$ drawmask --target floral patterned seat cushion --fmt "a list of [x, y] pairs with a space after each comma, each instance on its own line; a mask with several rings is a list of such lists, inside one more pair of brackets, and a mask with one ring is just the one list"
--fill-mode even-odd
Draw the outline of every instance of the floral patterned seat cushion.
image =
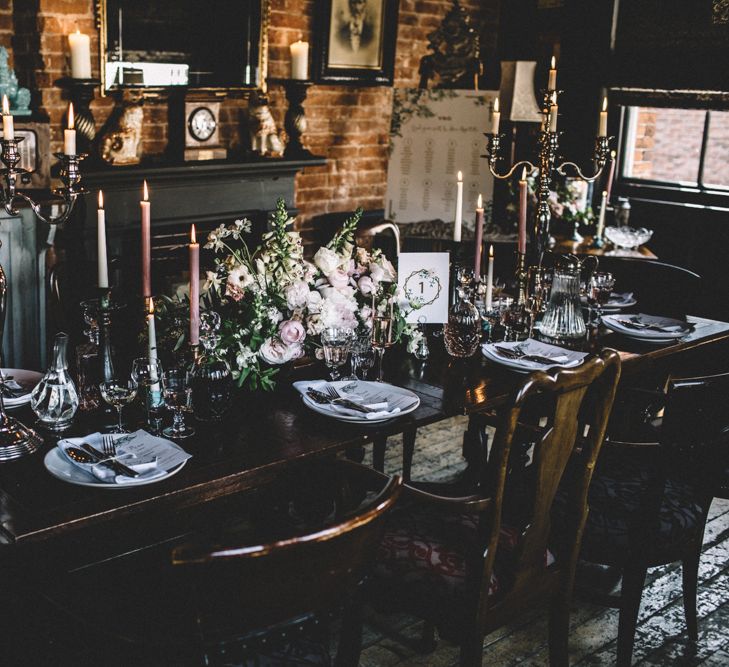
[[[655, 459], [641, 455], [632, 455], [626, 452], [603, 452], [590, 486], [588, 499], [589, 511], [582, 543], [581, 557], [591, 561], [610, 565], [624, 562], [631, 553], [642, 549], [650, 561], [652, 553], [662, 553], [679, 549], [697, 536], [705, 520], [704, 511], [696, 499], [696, 490], [690, 481], [669, 477], [664, 486], [658, 514], [649, 531], [641, 530], [639, 523], [643, 508], [653, 494], [648, 485], [655, 475]], [[556, 520], [552, 522], [555, 527], [559, 526], [559, 514], [566, 509], [566, 494], [559, 493], [555, 502]]]
[[[472, 583], [466, 578], [474, 566], [480, 569], [481, 557], [478, 536], [478, 516], [474, 514], [458, 514], [431, 507], [405, 506], [391, 513], [379, 550], [373, 580], [379, 597], [392, 603], [417, 610], [422, 616], [437, 623], [441, 634], [447, 638], [457, 638], [473, 599]], [[516, 528], [502, 526], [494, 571], [491, 576], [489, 596], [500, 596], [508, 590], [513, 582], [512, 569], [513, 554], [521, 536]], [[551, 565], [555, 559], [548, 551], [545, 555], [545, 566]]]

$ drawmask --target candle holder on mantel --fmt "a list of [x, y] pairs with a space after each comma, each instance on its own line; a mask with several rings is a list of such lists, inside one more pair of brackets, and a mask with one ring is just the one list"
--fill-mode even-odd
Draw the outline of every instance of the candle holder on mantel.
[[309, 87], [313, 85], [313, 81], [298, 79], [269, 79], [269, 83], [278, 84], [284, 86], [288, 106], [284, 120], [284, 128], [288, 136], [288, 142], [284, 152], [284, 157], [292, 159], [313, 157], [312, 153], [302, 145], [301, 139], [307, 129], [307, 123], [303, 104], [307, 97]]
[[535, 223], [532, 235], [533, 245], [533, 261], [541, 266], [544, 253], [549, 243], [551, 215], [548, 201], [550, 193], [550, 185], [556, 175], [565, 176], [576, 176], [588, 182], [596, 181], [602, 173], [610, 153], [609, 143], [612, 137], [604, 136], [596, 136], [593, 161], [595, 166], [593, 174], [586, 175], [576, 163], [569, 161], [557, 164], [557, 157], [559, 146], [559, 131], [552, 131], [551, 127], [556, 127], [553, 108], [556, 103], [557, 95], [560, 91], [551, 88], [544, 91], [542, 110], [543, 122], [538, 141], [539, 153], [536, 165], [528, 160], [522, 160], [510, 167], [506, 173], [498, 173], [497, 162], [502, 159], [500, 155], [502, 134], [486, 133], [487, 141], [487, 154], [482, 157], [488, 158], [490, 173], [499, 180], [509, 179], [517, 169], [526, 167], [529, 175], [536, 174], [538, 179], [537, 184], [537, 202]]
[[80, 79], [69, 77], [64, 77], [55, 81], [53, 85], [68, 91], [70, 100], [73, 104], [75, 113], [75, 127], [77, 131], [77, 141], [81, 150], [85, 152], [91, 152], [91, 148], [96, 136], [96, 123], [89, 105], [94, 99], [97, 88], [102, 84], [99, 79], [90, 78]]

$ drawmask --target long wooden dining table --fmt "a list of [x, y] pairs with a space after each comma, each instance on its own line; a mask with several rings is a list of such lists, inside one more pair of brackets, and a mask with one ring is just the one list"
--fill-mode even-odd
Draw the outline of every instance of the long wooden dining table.
[[[387, 380], [417, 392], [422, 403], [413, 413], [381, 424], [355, 425], [332, 420], [307, 409], [288, 381], [271, 394], [240, 394], [228, 419], [217, 425], [197, 425], [198, 434], [180, 444], [193, 455], [179, 473], [160, 482], [134, 488], [90, 488], [68, 484], [49, 475], [42, 460], [56, 439], [49, 437], [42, 452], [14, 462], [0, 464], [0, 573], [0, 580], [25, 567], [37, 568], [52, 563], [54, 567], [69, 568], [108, 558], [172, 538], [205, 521], [206, 513], [242, 494], [262, 487], [300, 464], [381, 438], [459, 415], [468, 415], [499, 407], [524, 375], [488, 361], [479, 353], [467, 360], [450, 359], [437, 339], [431, 343], [431, 357], [425, 361], [391, 351], [386, 356]], [[595, 351], [607, 346], [618, 350], [623, 360], [623, 383], [639, 383], [653, 374], [702, 372], [719, 367], [718, 360], [729, 360], [729, 323], [690, 317], [696, 326], [689, 335], [672, 344], [647, 344], [605, 331], [587, 342], [588, 349]], [[74, 428], [75, 434], [87, 434], [95, 428], [93, 423], [81, 418]], [[302, 368], [302, 377], [322, 377], [323, 367]], [[31, 412], [19, 415], [29, 421]]]

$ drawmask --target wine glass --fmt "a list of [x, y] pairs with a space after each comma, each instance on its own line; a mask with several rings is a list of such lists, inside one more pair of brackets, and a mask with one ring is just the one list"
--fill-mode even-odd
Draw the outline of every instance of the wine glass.
[[350, 351], [353, 335], [352, 329], [341, 327], [327, 327], [321, 333], [321, 339], [325, 362], [330, 371], [332, 381], [339, 379], [339, 369], [346, 361]]
[[195, 433], [194, 429], [186, 424], [183, 412], [191, 410], [191, 392], [189, 371], [185, 368], [172, 368], [163, 372], [161, 377], [164, 401], [166, 406], [173, 412], [173, 424], [163, 430], [163, 435], [171, 438], [178, 439], [190, 437]]
[[599, 325], [602, 317], [602, 307], [609, 301], [615, 282], [613, 275], [608, 272], [595, 272], [592, 276], [589, 283], [587, 293], [588, 304], [590, 308], [588, 317], [591, 324], [592, 321], [592, 309], [594, 306], [597, 313], [596, 324]]
[[101, 395], [105, 402], [117, 409], [118, 417], [118, 424], [110, 433], [127, 433], [128, 431], [124, 429], [122, 421], [122, 411], [124, 406], [129, 404], [133, 401], [137, 394], [138, 388], [138, 382], [132, 377], [127, 378], [115, 378], [102, 382], [99, 386]]
[[163, 405], [161, 378], [163, 370], [161, 364], [157, 358], [140, 357], [133, 360], [131, 377], [142, 387], [147, 417], [147, 424], [156, 431], [159, 431], [160, 421], [159, 410]]
[[378, 370], [377, 377], [377, 382], [383, 382], [383, 372], [382, 363], [385, 350], [393, 345], [393, 318], [388, 315], [375, 315], [372, 322], [371, 342], [376, 354]]
[[362, 373], [362, 379], [366, 380], [368, 371], [372, 368], [374, 364], [375, 354], [369, 334], [357, 337], [354, 341], [351, 352], [351, 358], [352, 374], [355, 379], [359, 379], [358, 373]]

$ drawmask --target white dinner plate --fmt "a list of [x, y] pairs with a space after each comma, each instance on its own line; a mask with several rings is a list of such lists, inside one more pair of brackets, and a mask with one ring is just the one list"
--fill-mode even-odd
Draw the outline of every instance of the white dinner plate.
[[42, 373], [30, 370], [9, 368], [5, 368], [1, 370], [5, 378], [12, 377], [14, 381], [18, 383], [24, 392], [23, 395], [16, 398], [4, 398], [4, 404], [7, 408], [18, 407], [29, 403], [31, 399], [31, 392], [43, 377]]
[[186, 460], [169, 470], [166, 475], [140, 481], [130, 481], [123, 484], [105, 483], [68, 461], [56, 446], [45, 455], [44, 464], [47, 470], [55, 477], [63, 481], [80, 486], [109, 489], [123, 489], [156, 483], [169, 478], [179, 472], [185, 464]]
[[[556, 363], [551, 365], [543, 364], [536, 362], [511, 359], [500, 355], [496, 352], [492, 350], [492, 344], [483, 344], [481, 347], [483, 353], [486, 358], [498, 364], [503, 365], [520, 372], [528, 373], [540, 370], [546, 370], [554, 368], [573, 368], [581, 364], [588, 353], [581, 353], [580, 357], [561, 363]], [[505, 342], [498, 345], [507, 347], [513, 347], [519, 343], [511, 343]], [[548, 344], [542, 344], [556, 350], [562, 349]], [[563, 350], [566, 354], [570, 351]]]
[[[642, 314], [632, 316], [614, 315], [604, 315], [601, 322], [608, 328], [625, 336], [644, 341], [659, 343], [672, 342], [690, 333], [694, 329], [684, 321], [663, 317], [653, 316]], [[626, 317], [638, 317], [647, 322], [653, 321], [682, 327], [678, 330], [665, 332], [661, 331], [635, 329], [622, 324], [618, 321]]]
[[[300, 392], [305, 405], [310, 409], [318, 413], [344, 422], [364, 424], [376, 424], [395, 419], [412, 412], [420, 406], [420, 399], [415, 393], [407, 389], [386, 383], [373, 382], [360, 380], [358, 384], [363, 385], [369, 393], [387, 393], [389, 402], [410, 399], [405, 408], [394, 414], [375, 419], [368, 419], [359, 416], [337, 412], [328, 405], [322, 405], [315, 402], [305, 394], [305, 390]], [[348, 385], [350, 381], [338, 381], [329, 383], [337, 389], [343, 397], [353, 396], [340, 391], [342, 387]], [[309, 383], [302, 382], [294, 384], [303, 386]]]

